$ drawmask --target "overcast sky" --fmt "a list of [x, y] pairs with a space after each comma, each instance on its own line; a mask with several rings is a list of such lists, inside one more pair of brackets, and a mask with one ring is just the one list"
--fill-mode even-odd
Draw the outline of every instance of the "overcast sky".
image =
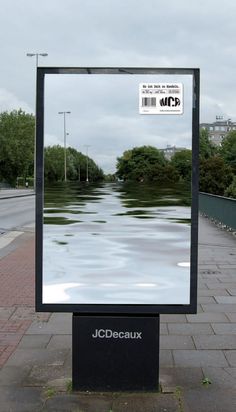
[[[214, 0], [195, 1], [183, 0], [63, 0], [42, 0], [38, 2], [31, 0], [1, 0], [0, 26], [1, 42], [0, 111], [22, 108], [31, 114], [35, 109], [35, 58], [26, 57], [26, 52], [47, 52], [49, 57], [41, 57], [39, 63], [43, 66], [65, 66], [182, 67], [199, 67], [201, 71], [201, 121], [214, 121], [217, 114], [236, 121], [235, 88], [236, 48], [236, 27], [235, 23], [236, 5], [235, 0], [226, 0], [222, 3]], [[109, 129], [120, 128], [120, 135], [113, 141], [119, 155], [127, 141], [127, 136], [123, 136], [121, 112], [117, 110], [110, 111], [110, 116], [105, 116], [105, 105], [99, 116], [100, 127], [97, 137], [100, 142], [100, 154], [90, 135], [86, 143], [91, 144], [91, 156], [98, 160], [107, 171], [112, 171], [111, 157], [114, 164], [114, 151], [111, 143], [107, 144], [108, 134], [101, 135], [102, 126], [110, 124]], [[89, 125], [84, 114], [91, 115], [88, 110], [83, 112], [83, 130], [81, 127], [79, 140], [75, 97], [66, 92], [62, 94], [55, 91], [56, 98], [55, 111], [71, 110], [70, 121], [68, 117], [69, 144], [79, 148], [84, 144], [84, 132]], [[126, 109], [127, 126], [134, 136], [137, 129], [137, 143], [154, 144], [153, 137], [154, 129], [149, 125], [155, 120], [145, 120], [147, 127], [142, 129], [147, 140], [140, 140], [140, 124], [136, 125], [133, 114]], [[48, 112], [47, 137], [51, 143], [62, 143], [62, 119], [58, 116], [57, 120], [53, 118], [53, 113]], [[188, 146], [186, 141], [188, 120], [185, 115], [186, 123], [179, 126], [180, 143]], [[165, 145], [179, 142], [168, 140], [167, 132], [158, 130], [159, 141]], [[135, 143], [135, 139], [127, 143], [128, 148]]]

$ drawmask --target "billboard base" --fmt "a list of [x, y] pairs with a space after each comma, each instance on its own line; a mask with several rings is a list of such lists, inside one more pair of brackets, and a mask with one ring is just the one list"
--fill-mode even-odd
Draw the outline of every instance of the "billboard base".
[[159, 336], [160, 324], [159, 315], [153, 316], [89, 316], [73, 313], [72, 344], [72, 382], [73, 390], [80, 391], [159, 391]]

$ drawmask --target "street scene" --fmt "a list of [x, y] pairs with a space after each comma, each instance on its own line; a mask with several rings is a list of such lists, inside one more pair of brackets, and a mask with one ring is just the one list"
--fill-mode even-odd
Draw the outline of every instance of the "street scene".
[[[160, 383], [162, 388], [162, 394], [107, 394], [103, 393], [71, 394], [71, 314], [34, 313], [34, 234], [29, 229], [27, 223], [12, 220], [12, 233], [15, 227], [20, 227], [22, 233], [10, 243], [4, 246], [3, 240], [6, 234], [1, 235], [1, 263], [0, 267], [1, 279], [0, 306], [1, 328], [0, 380], [1, 384], [1, 411], [74, 411], [78, 410], [90, 411], [99, 410], [103, 411], [150, 410], [162, 411], [166, 409], [170, 411], [179, 411], [179, 403], [186, 412], [203, 410], [214, 411], [221, 410], [234, 411], [235, 407], [235, 304], [235, 291], [236, 287], [235, 274], [236, 267], [235, 236], [217, 227], [206, 218], [200, 217], [198, 296], [198, 315], [161, 315]], [[30, 207], [32, 200], [30, 196], [25, 198]], [[11, 198], [17, 203], [20, 198]]]
[[235, 73], [236, 1], [226, 0], [223, 7], [212, 0], [187, 1], [89, 0], [43, 0], [36, 6], [31, 0], [2, 0], [0, 18], [1, 49], [0, 86], [0, 412], [236, 412], [236, 150]]

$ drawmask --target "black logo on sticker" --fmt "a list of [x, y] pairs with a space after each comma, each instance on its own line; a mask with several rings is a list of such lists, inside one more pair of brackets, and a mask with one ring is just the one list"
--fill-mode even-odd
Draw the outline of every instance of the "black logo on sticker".
[[167, 97], [160, 99], [160, 106], [164, 106], [173, 107], [180, 106], [180, 102], [181, 103], [179, 98], [170, 96], [171, 97]]

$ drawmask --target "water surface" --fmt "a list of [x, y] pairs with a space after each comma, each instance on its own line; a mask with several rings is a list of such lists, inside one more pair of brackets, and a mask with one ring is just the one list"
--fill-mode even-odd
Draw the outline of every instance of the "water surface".
[[115, 183], [94, 184], [78, 183], [59, 184], [45, 188], [45, 197], [43, 243], [43, 303], [100, 304], [189, 304], [190, 284], [190, 190], [183, 185], [175, 185], [175, 187], [161, 187], [156, 184], [126, 183]]

